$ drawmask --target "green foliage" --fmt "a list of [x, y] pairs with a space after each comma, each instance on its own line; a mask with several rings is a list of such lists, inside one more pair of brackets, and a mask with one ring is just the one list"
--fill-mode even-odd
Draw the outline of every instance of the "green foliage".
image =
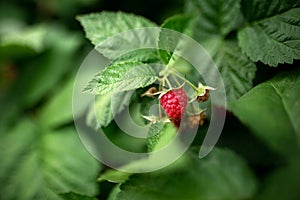
[[[0, 63], [1, 75], [0, 88], [1, 92], [0, 99], [1, 114], [0, 118], [0, 144], [1, 154], [0, 174], [1, 190], [0, 199], [64, 199], [62, 193], [76, 194], [81, 200], [85, 195], [94, 196], [99, 192], [95, 181], [101, 165], [85, 150], [80, 141], [74, 127], [69, 123], [73, 121], [72, 106], [72, 94], [75, 77], [74, 70], [78, 64], [77, 52], [82, 43], [78, 33], [69, 31], [65, 27], [48, 24], [19, 27], [12, 23], [12, 28], [0, 33], [5, 35], [1, 36], [1, 50]], [[2, 81], [6, 74], [1, 71], [6, 68], [12, 74], [6, 83]], [[27, 54], [29, 49], [31, 53]]]
[[161, 26], [162, 30], [160, 32], [158, 40], [158, 45], [160, 58], [161, 58], [164, 64], [168, 65], [173, 53], [177, 46], [181, 38], [175, 33], [169, 31], [169, 29], [182, 33], [189, 35], [192, 35], [192, 27], [191, 29], [192, 23], [192, 18], [189, 17], [184, 15], [176, 15], [165, 20], [163, 24]]
[[66, 193], [62, 194], [59, 196], [64, 200], [96, 200], [97, 198], [85, 196], [71, 192]]
[[224, 37], [234, 29], [238, 21], [238, 18], [240, 13], [239, 9], [240, 9], [240, 0], [231, 0], [227, 1], [217, 0], [191, 0], [187, 2], [186, 9], [186, 13], [190, 14], [191, 13], [195, 15], [196, 19], [196, 24], [197, 28], [194, 36], [198, 41], [202, 41], [206, 40], [211, 37], [220, 36]]
[[133, 29], [147, 27], [155, 27], [156, 25], [150, 21], [142, 17], [139, 17], [134, 15], [121, 12], [114, 13], [110, 12], [102, 12], [101, 14], [97, 13], [76, 17], [81, 23], [84, 28], [87, 38], [96, 46], [110, 37], [120, 33], [126, 31]]
[[147, 141], [147, 146], [149, 151], [156, 151], [160, 149], [173, 140], [176, 135], [177, 131], [173, 124], [161, 122], [157, 122], [153, 124], [152, 124], [149, 129]]
[[[159, 57], [156, 49], [149, 48], [132, 50], [133, 51], [126, 51], [127, 49], [125, 46], [124, 48], [126, 52], [113, 60], [114, 63], [127, 62], [134, 62], [151, 63], [155, 63], [159, 61]], [[137, 46], [130, 47], [133, 49], [138, 48], [136, 47], [140, 44], [136, 44]], [[129, 44], [133, 44], [132, 42]], [[135, 42], [134, 40], [133, 42]], [[127, 46], [128, 48], [128, 45]]]
[[[62, 85], [60, 90], [56, 92], [55, 93], [50, 101], [45, 104], [41, 109], [40, 118], [40, 122], [43, 126], [50, 127], [58, 127], [72, 121], [73, 117], [72, 108], [72, 96], [74, 80], [73, 76], [70, 80], [68, 80]], [[48, 120], [51, 119], [53, 120]]]
[[[280, 168], [276, 170], [266, 179], [265, 184], [266, 186], [259, 196], [258, 200], [259, 199], [263, 200], [264, 199], [284, 199], [295, 200], [299, 198], [300, 197], [300, 193], [298, 187], [298, 186], [300, 182], [300, 177], [299, 170], [300, 164], [299, 160], [292, 160], [288, 165]], [[278, 191], [282, 191], [279, 194]]]
[[[64, 30], [56, 29], [49, 32], [46, 43], [52, 46], [48, 54], [45, 54], [29, 63], [28, 70], [24, 72], [24, 76], [22, 80], [23, 82], [20, 89], [23, 93], [24, 99], [24, 103], [30, 104], [29, 106], [33, 104], [37, 101], [50, 90], [65, 73], [69, 71], [72, 66], [69, 62], [69, 59], [73, 59], [75, 57], [74, 54], [76, 50], [79, 46], [80, 42], [77, 34], [71, 34]], [[41, 63], [45, 64], [41, 67]], [[27, 80], [31, 80], [29, 84]], [[37, 84], [39, 83], [44, 83], [41, 85]], [[33, 99], [35, 102], [32, 102]]]
[[90, 108], [87, 118], [87, 124], [91, 127], [97, 129], [104, 126], [104, 127], [109, 125], [115, 116], [121, 112], [125, 107], [129, 105], [130, 99], [130, 93], [123, 92], [119, 93], [116, 93], [111, 92], [101, 95], [96, 95], [94, 103]]
[[115, 170], [108, 170], [104, 172], [98, 179], [98, 181], [107, 181], [115, 183], [122, 183], [126, 181], [129, 177], [131, 174], [126, 172]]
[[107, 126], [112, 121], [113, 117], [112, 109], [111, 104], [112, 99], [111, 99], [113, 94], [112, 95], [112, 92], [102, 95], [97, 95], [95, 98], [94, 104], [91, 105], [88, 114], [87, 119], [87, 123], [88, 125], [97, 129], [103, 126]]
[[222, 41], [214, 48], [218, 48], [217, 52], [214, 54], [213, 58], [215, 62], [218, 67], [223, 79], [225, 85], [227, 98], [228, 101], [235, 101], [244, 94], [251, 89], [252, 85], [252, 81], [255, 77], [256, 67], [254, 63], [250, 61], [246, 55], [242, 54], [240, 49], [237, 44], [237, 42], [227, 41]]
[[[95, 177], [99, 168], [98, 162], [92, 158], [82, 146], [73, 128], [69, 128], [58, 130], [43, 130], [30, 119], [23, 119], [16, 127], [4, 134], [1, 134], [1, 166], [0, 170], [1, 184], [1, 199], [31, 199], [35, 198], [40, 199], [60, 199], [59, 194], [71, 191], [92, 196], [96, 194], [97, 190], [96, 184], [92, 181]], [[84, 171], [84, 176], [81, 175]], [[30, 187], [27, 186], [30, 182]], [[76, 157], [74, 154], [76, 151]]]
[[232, 39], [227, 38], [228, 34], [236, 29], [240, 15], [240, 2], [237, 0], [224, 1], [218, 0], [211, 1], [207, 0], [202, 1], [198, 0], [192, 0], [187, 3], [186, 13], [193, 13], [196, 19], [194, 25], [194, 38], [203, 45], [215, 62], [222, 76], [226, 90], [227, 100], [230, 101], [234, 101], [247, 92], [252, 86], [252, 82], [254, 78], [256, 69], [255, 64], [248, 59], [246, 55], [243, 54], [237, 44], [236, 38]]
[[262, 19], [271, 17], [287, 11], [293, 8], [299, 7], [300, 3], [298, 0], [288, 0], [280, 1], [272, 0], [268, 1], [260, 0], [242, 0], [241, 2], [243, 15], [244, 15], [247, 20], [247, 21], [251, 22]]
[[[54, 94], [56, 88], [62, 77], [72, 70], [75, 63], [70, 62], [71, 59], [76, 61], [76, 50], [82, 42], [77, 33], [72, 33], [58, 26], [48, 27], [49, 32], [44, 42], [45, 47], [48, 47], [42, 53], [38, 54], [34, 57], [31, 56], [26, 59], [18, 56], [18, 59], [14, 60], [15, 54], [10, 54], [0, 59], [0, 63], [9, 64], [12, 72], [18, 78], [10, 84], [7, 93], [0, 97], [1, 109], [0, 122], [3, 122], [2, 127], [11, 122], [16, 122], [19, 115], [23, 113], [25, 109], [29, 109], [33, 108], [50, 94]], [[19, 52], [18, 55], [24, 56], [28, 54]], [[65, 113], [60, 113], [57, 115], [69, 115]], [[67, 105], [63, 107], [65, 111], [65, 107], [72, 108]], [[69, 102], [71, 102], [71, 96], [69, 96]], [[69, 95], [72, 91], [70, 87]], [[48, 123], [55, 123], [53, 122], [45, 122]], [[70, 108], [69, 113], [72, 112]]]
[[[42, 51], [45, 46], [45, 38], [47, 34], [48, 28], [42, 25], [32, 26], [34, 27], [21, 28], [22, 25], [17, 25], [17, 24], [21, 23], [16, 21], [10, 20], [6, 20], [8, 21], [4, 21], [0, 22], [1, 27], [2, 26], [7, 26], [6, 31], [0, 32], [1, 41], [0, 43], [0, 47], [1, 57], [11, 55], [9, 54], [14, 54], [15, 56], [19, 54], [25, 53], [25, 56], [27, 51], [34, 53], [38, 53]], [[10, 24], [12, 23], [13, 25]]]
[[168, 168], [154, 172], [132, 176], [132, 177], [120, 186], [121, 191], [117, 194], [115, 199], [120, 199], [124, 200], [128, 199], [132, 200], [139, 199], [158, 199], [162, 200], [169, 199], [191, 199], [243, 199], [251, 197], [256, 192], [256, 181], [243, 159], [239, 158], [239, 156], [228, 150], [214, 149], [209, 156], [203, 159], [199, 159], [195, 153], [190, 152], [186, 155], [187, 159], [184, 164], [176, 167], [169, 166]]
[[[149, 34], [148, 30], [140, 30], [143, 28], [156, 27], [156, 25], [150, 21], [142, 17], [136, 16], [132, 14], [128, 14], [121, 12], [114, 13], [110, 12], [104, 12], [87, 15], [76, 17], [81, 23], [84, 28], [87, 37], [95, 46], [98, 51], [108, 58], [112, 59], [116, 59], [131, 50], [153, 47], [153, 44], [156, 44], [155, 35]], [[150, 59], [155, 59], [157, 55], [155, 55]], [[113, 40], [110, 38], [113, 37]]]
[[230, 108], [239, 119], [253, 130], [253, 132], [267, 144], [279, 153], [285, 154], [286, 156], [290, 156], [299, 152], [300, 136], [300, 124], [298, 118], [300, 111], [299, 103], [300, 87], [300, 71], [296, 69], [296, 71], [280, 75], [255, 87], [236, 102], [231, 105]]
[[107, 93], [111, 91], [118, 92], [133, 90], [141, 87], [145, 87], [153, 83], [157, 78], [155, 71], [151, 67], [150, 65], [137, 62], [121, 62], [123, 63], [118, 63], [111, 65], [95, 76], [94, 78], [84, 90], [84, 91], [88, 91], [95, 94], [103, 94]]
[[239, 44], [245, 53], [255, 62], [260, 61], [271, 66], [276, 67], [280, 63], [287, 63], [292, 64], [294, 59], [300, 59], [299, 43], [300, 21], [299, 16], [300, 8], [293, 8], [293, 5], [291, 3], [291, 9], [282, 13], [279, 13], [273, 16], [268, 18], [264, 18], [254, 22], [244, 28], [240, 29], [238, 34]]

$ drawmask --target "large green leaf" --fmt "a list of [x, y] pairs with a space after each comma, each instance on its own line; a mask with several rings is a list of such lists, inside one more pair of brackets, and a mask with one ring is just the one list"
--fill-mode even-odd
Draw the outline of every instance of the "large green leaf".
[[226, 91], [227, 99], [229, 101], [234, 101], [247, 92], [252, 86], [252, 81], [255, 77], [256, 65], [250, 61], [247, 56], [242, 53], [235, 40], [229, 40], [225, 38], [230, 32], [234, 30], [238, 22], [238, 19], [240, 15], [240, 0], [234, 0], [227, 1], [215, 0], [211, 1], [207, 0], [192, 0], [187, 2], [187, 14], [194, 13], [196, 18], [194, 25], [194, 37], [208, 52], [217, 66], [223, 79]]
[[188, 0], [186, 7], [186, 14], [195, 14], [197, 19], [196, 26], [195, 38], [200, 41], [203, 41], [213, 36], [220, 35], [225, 36], [234, 29], [238, 21], [238, 17], [240, 16], [240, 0], [230, 0], [226, 1], [220, 0]]
[[81, 42], [77, 34], [73, 34], [62, 29], [59, 29], [54, 27], [53, 30], [49, 30], [47, 37], [47, 42], [52, 47], [42, 55], [31, 61], [33, 62], [28, 62], [26, 67], [22, 73], [21, 77], [18, 80], [14, 93], [17, 93], [18, 98], [23, 102], [20, 103], [26, 106], [31, 106], [43, 97], [61, 78], [65, 73], [71, 69], [73, 63], [69, 61], [74, 60], [75, 56], [74, 54]]
[[231, 104], [229, 107], [238, 118], [245, 124], [250, 127], [257, 136], [276, 151], [282, 154], [291, 155], [295, 154], [299, 152], [300, 136], [300, 125], [299, 121], [300, 109], [299, 105], [300, 101], [299, 97], [300, 95], [300, 69], [289, 73], [280, 75], [268, 81], [257, 86], [250, 91], [236, 102]]
[[116, 93], [110, 92], [102, 95], [97, 95], [95, 96], [95, 100], [91, 107], [90, 108], [87, 117], [87, 124], [91, 127], [97, 129], [104, 126], [108, 126], [115, 116], [116, 115], [120, 113], [125, 107], [129, 105], [131, 94], [132, 93], [126, 92]]
[[61, 87], [59, 91], [56, 91], [55, 95], [42, 107], [39, 117], [40, 115], [40, 120], [43, 125], [49, 127], [57, 127], [65, 124], [72, 121], [73, 120], [72, 105], [72, 95], [74, 82], [75, 80], [73, 76], [71, 79], [67, 80], [65, 84]]
[[120, 12], [115, 13], [113, 12], [100, 12], [102, 13], [97, 13], [79, 16], [77, 18], [83, 26], [86, 33], [86, 37], [96, 46], [108, 38], [115, 35], [120, 33], [126, 31], [133, 29], [147, 27], [155, 27], [156, 25], [147, 19], [142, 17], [131, 14]]
[[300, 163], [299, 159], [296, 159], [291, 161], [288, 165], [275, 170], [271, 173], [263, 183], [264, 184], [262, 188], [263, 188], [260, 194], [257, 199], [262, 200], [284, 199], [291, 200], [296, 200], [300, 198], [299, 183], [300, 185], [300, 172], [299, 174]]
[[5, 31], [0, 31], [1, 40], [0, 41], [0, 49], [1, 57], [4, 55], [11, 55], [15, 56], [22, 53], [26, 55], [27, 51], [32, 51], [32, 53], [38, 53], [42, 51], [45, 47], [45, 39], [50, 28], [43, 25], [38, 25], [30, 27], [25, 28], [21, 28], [16, 21], [0, 21], [0, 28], [5, 27]]
[[148, 48], [141, 48], [143, 49], [138, 48], [138, 49], [127, 52], [114, 60], [113, 62], [115, 63], [126, 62], [134, 62], [151, 63], [157, 63], [159, 60], [159, 56], [157, 50], [158, 49]]
[[169, 143], [173, 140], [177, 133], [177, 130], [172, 123], [157, 122], [153, 124], [152, 123], [149, 129], [148, 135], [147, 142], [148, 151], [154, 151], [158, 150], [163, 147]]
[[280, 1], [276, 0], [271, 0], [267, 1], [263, 0], [242, 0], [241, 3], [241, 8], [246, 19], [250, 22], [260, 19], [273, 16], [284, 12], [292, 8], [298, 7], [300, 4], [299, 0], [284, 0]]
[[256, 21], [249, 25], [239, 30], [238, 34], [239, 44], [244, 52], [254, 61], [261, 61], [265, 64], [272, 66], [276, 66], [280, 63], [287, 63], [292, 64], [294, 59], [300, 59], [300, 17], [299, 19], [300, 8], [295, 8], [269, 18], [267, 18]]
[[255, 77], [256, 67], [254, 63], [250, 61], [246, 55], [242, 53], [236, 42], [224, 41], [217, 45], [218, 49], [216, 53], [213, 58], [222, 76], [226, 90], [226, 96], [228, 101], [233, 101], [237, 99], [248, 91], [252, 88], [252, 81]]
[[[178, 32], [183, 33], [187, 35], [192, 35], [192, 18], [184, 15], [176, 15], [165, 20], [161, 26], [161, 30], [159, 34], [158, 43], [159, 53], [160, 57], [165, 64], [169, 64], [170, 59], [180, 40], [180, 35], [176, 33]], [[175, 31], [171, 31], [167, 30], [170, 29]]]
[[256, 67], [254, 63], [244, 54], [243, 54], [238, 46], [236, 41], [225, 40], [219, 37], [213, 37], [202, 43], [203, 47], [208, 51], [215, 63], [218, 68], [225, 86], [226, 92], [227, 101], [231, 102], [236, 100], [252, 88], [252, 81], [255, 77]]
[[94, 197], [90, 197], [78, 194], [71, 192], [67, 192], [69, 193], [64, 193], [59, 196], [64, 200], [96, 200], [98, 199]]
[[127, 91], [147, 86], [153, 83], [157, 78], [156, 74], [150, 65], [137, 62], [124, 62], [120, 63], [117, 63], [109, 66], [98, 74], [90, 81], [88, 85], [83, 91], [88, 91], [94, 94], [103, 94], [107, 93], [111, 91], [118, 92]]
[[[27, 101], [30, 101], [30, 99], [39, 99], [49, 91], [64, 75], [72, 69], [74, 69], [74, 64], [79, 64], [76, 62], [80, 62], [76, 53], [82, 41], [77, 33], [73, 33], [62, 28], [53, 26], [53, 30], [49, 30], [46, 42], [50, 47], [49, 52], [47, 52], [41, 57], [33, 61], [33, 63], [30, 63], [31, 67], [27, 73], [28, 77], [25, 78], [26, 83], [22, 86], [26, 85], [28, 90], [26, 93]], [[31, 73], [33, 69], [35, 73]], [[29, 78], [31, 81], [27, 82]]]
[[60, 193], [73, 192], [84, 195], [93, 196], [97, 193], [97, 186], [95, 182], [99, 168], [99, 164], [83, 147], [73, 127], [50, 132], [41, 129], [29, 119], [24, 119], [13, 129], [5, 133], [1, 133], [0, 138], [0, 155], [1, 159], [0, 170], [0, 184], [1, 190], [0, 199], [18, 199], [22, 200], [41, 199], [61, 199], [59, 196]]
[[126, 200], [144, 200], [157, 199], [164, 200], [171, 199], [178, 200], [187, 199], [191, 200], [208, 199], [247, 199], [254, 195], [256, 188], [256, 181], [243, 159], [232, 152], [228, 150], [214, 149], [205, 159], [199, 159], [195, 153], [187, 153], [187, 159], [183, 164], [176, 167], [171, 166], [159, 171], [143, 174], [134, 175], [128, 180], [120, 186], [121, 191], [116, 195], [115, 199]]
[[115, 13], [111, 12], [103, 12], [86, 15], [76, 17], [80, 22], [84, 28], [87, 38], [95, 45], [97, 50], [105, 56], [111, 59], [115, 59], [122, 55], [127, 53], [132, 50], [153, 47], [156, 43], [157, 34], [156, 31], [152, 32], [140, 28], [151, 27], [156, 27], [156, 25], [147, 19], [142, 17], [131, 14], [120, 12]]
[[101, 95], [96, 95], [95, 98], [94, 104], [91, 105], [89, 109], [86, 121], [87, 125], [93, 128], [97, 129], [103, 126], [107, 126], [112, 120], [113, 119], [113, 115], [111, 105], [112, 92], [109, 93]]
[[49, 33], [47, 33], [45, 40], [45, 44], [48, 48], [41, 54], [40, 54], [33, 59], [28, 58], [25, 62], [18, 62], [19, 76], [4, 98], [2, 112], [7, 114], [4, 120], [4, 116], [0, 115], [0, 121], [15, 121], [18, 114], [22, 113], [24, 109], [28, 109], [34, 107], [37, 103], [41, 103], [46, 97], [51, 97], [51, 93], [56, 90], [55, 85], [60, 82], [64, 75], [72, 69], [78, 60], [76, 57], [76, 51], [80, 44], [81, 40], [76, 33], [71, 33], [59, 27], [54, 26], [49, 29]]

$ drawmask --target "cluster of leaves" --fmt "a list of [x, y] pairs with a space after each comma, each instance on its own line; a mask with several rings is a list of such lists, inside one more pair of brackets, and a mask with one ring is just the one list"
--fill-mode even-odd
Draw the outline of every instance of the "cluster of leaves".
[[[231, 150], [217, 147], [206, 158], [199, 160], [194, 152], [190, 151], [181, 159], [165, 169], [145, 174], [130, 174], [112, 170], [106, 170], [98, 180], [118, 183], [108, 199], [243, 199], [252, 198], [257, 195], [260, 199], [273, 199], [277, 189], [284, 191], [280, 194], [282, 199], [297, 199], [300, 195], [295, 189], [300, 180], [296, 168], [299, 164], [299, 146], [300, 124], [297, 116], [300, 112], [299, 105], [300, 69], [293, 69], [286, 72], [279, 72], [275, 77], [263, 82], [257, 77], [258, 86], [252, 87], [257, 67], [266, 68], [271, 71], [273, 67], [292, 69], [294, 60], [299, 59], [299, 16], [300, 10], [298, 1], [274, 1], [268, 2], [257, 0], [246, 1], [232, 0], [227, 1], [215, 0], [190, 0], [186, 2], [185, 13], [168, 18], [160, 27], [177, 31], [189, 35], [202, 45], [216, 63], [224, 81], [228, 102], [228, 112], [238, 118], [242, 124], [250, 129], [244, 129], [254, 135], [256, 140], [263, 142], [265, 150], [282, 158], [284, 165], [277, 171], [262, 179], [263, 189], [258, 190], [258, 172], [251, 169], [245, 160]], [[159, 27], [145, 18], [121, 12], [102, 12], [78, 17], [85, 30], [87, 38], [95, 45], [97, 50], [111, 60], [111, 64], [92, 79], [85, 90], [97, 95], [93, 110], [111, 109], [111, 98], [122, 98], [127, 91], [146, 87], [154, 83], [159, 75], [152, 63], [159, 63], [170, 66], [172, 61], [176, 59], [172, 52], [145, 49], [137, 50], [128, 53], [125, 49], [133, 49], [147, 47], [143, 42], [155, 40], [159, 49], [173, 42], [175, 49], [179, 41], [162, 32], [158, 37], [150, 37], [146, 34], [139, 34], [140, 28], [153, 27]], [[161, 147], [173, 138], [176, 130], [167, 124], [161, 122], [152, 125], [149, 130], [148, 150], [154, 150]], [[111, 112], [104, 111], [89, 117], [87, 122], [97, 128], [110, 126], [113, 119]], [[105, 43], [108, 38], [133, 29], [136, 33], [134, 38], [125, 38], [124, 43], [116, 42]], [[190, 69], [181, 64], [174, 67], [179, 71], [184, 71], [188, 73]], [[282, 183], [291, 180], [293, 187], [288, 188]], [[120, 101], [117, 107], [123, 109], [125, 101]], [[250, 148], [256, 148], [254, 143]], [[133, 100], [132, 104], [140, 101]], [[113, 113], [120, 113], [121, 109]]]

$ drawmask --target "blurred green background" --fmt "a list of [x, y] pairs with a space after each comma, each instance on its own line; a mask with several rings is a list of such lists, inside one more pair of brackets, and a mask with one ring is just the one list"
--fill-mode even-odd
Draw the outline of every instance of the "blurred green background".
[[2, 122], [18, 116], [17, 112], [32, 112], [42, 106], [51, 96], [50, 94], [56, 90], [61, 89], [62, 82], [68, 78], [74, 77], [74, 74], [87, 54], [92, 48], [89, 42], [85, 39], [83, 30], [79, 23], [75, 18], [76, 15], [104, 11], [102, 10], [116, 11], [120, 10], [137, 14], [142, 15], [158, 23], [162, 23], [165, 18], [179, 12], [182, 8], [183, 1], [158, 1], [158, 0], [146, 2], [135, 0], [121, 1], [73, 0], [65, 0], [61, 1], [57, 0], [43, 1], [25, 0], [13, 0], [11, 1], [1, 1], [0, 6], [0, 27], [1, 45], [0, 54], [1, 74], [0, 85], [1, 109], [2, 113], [1, 118]]

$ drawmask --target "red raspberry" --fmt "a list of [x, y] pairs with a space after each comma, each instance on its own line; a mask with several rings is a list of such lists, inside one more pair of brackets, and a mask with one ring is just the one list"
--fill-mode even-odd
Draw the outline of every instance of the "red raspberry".
[[166, 112], [168, 117], [171, 119], [180, 119], [182, 114], [184, 113], [187, 103], [187, 98], [188, 100], [185, 90], [182, 88], [178, 88], [180, 89], [176, 89], [168, 91], [166, 94], [162, 95], [160, 99], [160, 103]]

